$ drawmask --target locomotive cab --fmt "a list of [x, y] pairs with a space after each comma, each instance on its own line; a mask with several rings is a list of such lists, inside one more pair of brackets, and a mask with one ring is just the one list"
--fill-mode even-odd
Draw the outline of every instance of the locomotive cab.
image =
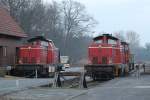
[[16, 71], [14, 71], [19, 73], [14, 73], [14, 75], [28, 77], [36, 76], [37, 77], [49, 76], [49, 74], [55, 72], [56, 66], [58, 65], [59, 61], [59, 52], [58, 48], [56, 48], [52, 40], [46, 39], [46, 38], [41, 36], [37, 36], [37, 37], [32, 38], [28, 40], [28, 43], [23, 45], [23, 46], [18, 47], [17, 52], [17, 60], [15, 68]]
[[112, 64], [115, 60], [113, 56], [115, 55], [112, 53], [115, 53], [115, 47], [116, 49], [119, 45], [119, 40], [116, 38], [108, 34], [104, 34], [101, 36], [99, 36], [93, 39], [93, 43], [89, 46], [89, 63], [92, 64]]
[[126, 42], [122, 42], [117, 38], [113, 36], [110, 34], [104, 34], [94, 38], [92, 43], [88, 48], [88, 57], [89, 63], [86, 65], [84, 67], [87, 72], [87, 74], [91, 76], [93, 79], [104, 78], [113, 78], [114, 76], [119, 77], [119, 76], [123, 76], [128, 72], [129, 56], [130, 52], [129, 50], [129, 46]]
[[58, 55], [58, 48], [56, 48], [52, 40], [47, 39], [41, 36], [37, 36], [37, 37], [30, 39], [26, 45], [20, 47], [19, 50], [19, 59], [18, 64], [53, 64], [58, 63], [59, 58]]

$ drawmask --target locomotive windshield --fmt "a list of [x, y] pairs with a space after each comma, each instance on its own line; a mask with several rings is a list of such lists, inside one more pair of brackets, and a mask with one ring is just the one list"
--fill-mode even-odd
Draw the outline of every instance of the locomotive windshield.
[[108, 39], [108, 44], [117, 44], [117, 41], [116, 40]]
[[[108, 44], [115, 44], [113, 45], [117, 44], [117, 41], [112, 39], [109, 39], [105, 42]], [[97, 44], [104, 43], [104, 41], [100, 39], [98, 40], [96, 40], [93, 42]]]
[[95, 40], [94, 42], [100, 44], [98, 43], [102, 43], [102, 40]]

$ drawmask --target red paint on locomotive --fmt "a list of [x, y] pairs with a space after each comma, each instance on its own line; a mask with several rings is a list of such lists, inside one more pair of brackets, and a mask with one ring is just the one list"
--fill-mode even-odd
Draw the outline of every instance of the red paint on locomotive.
[[121, 42], [119, 39], [108, 34], [104, 34], [102, 35], [97, 37], [93, 39], [93, 43], [90, 45], [88, 49], [89, 53], [89, 64], [127, 64], [129, 61], [129, 47], [127, 43], [125, 42]]
[[28, 43], [24, 45], [19, 47], [18, 58], [19, 56], [18, 64], [54, 64], [58, 63], [59, 59], [59, 57], [58, 48], [56, 48], [52, 40], [49, 40], [43, 37], [39, 36], [34, 38], [33, 38], [29, 40], [28, 39]]
[[94, 38], [92, 43], [91, 44], [88, 48], [88, 58], [89, 63], [86, 65], [84, 67], [88, 74], [95, 79], [99, 78], [103, 76], [107, 77], [112, 78], [115, 76], [126, 75], [132, 67], [133, 70], [134, 63], [130, 61], [131, 57], [130, 58], [130, 54], [131, 56], [128, 43], [124, 42], [122, 42], [117, 38], [109, 34], [104, 34], [100, 36]]

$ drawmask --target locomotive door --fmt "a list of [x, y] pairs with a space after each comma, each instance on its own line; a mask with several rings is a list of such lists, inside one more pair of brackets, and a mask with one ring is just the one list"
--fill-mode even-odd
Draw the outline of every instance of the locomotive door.
[[115, 61], [116, 55], [115, 57], [116, 52], [114, 48], [112, 48], [112, 63], [116, 62]]
[[95, 64], [98, 64], [98, 57], [93, 57], [92, 61], [94, 65]]
[[47, 49], [48, 50], [47, 53], [47, 62], [48, 64], [52, 64], [53, 60], [52, 62], [53, 58], [53, 53], [52, 55], [53, 52], [51, 43], [49, 43]]
[[102, 64], [107, 64], [107, 57], [102, 57]]

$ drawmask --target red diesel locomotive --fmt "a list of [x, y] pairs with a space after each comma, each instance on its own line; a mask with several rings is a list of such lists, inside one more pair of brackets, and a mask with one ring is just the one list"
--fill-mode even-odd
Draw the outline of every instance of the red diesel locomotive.
[[25, 44], [22, 46], [18, 47], [17, 52], [17, 59], [16, 63], [17, 63], [14, 69], [16, 70], [12, 72], [15, 72], [14, 75], [28, 77], [37, 76], [35, 77], [39, 77], [34, 74], [36, 74], [40, 76], [48, 76], [49, 72], [54, 72], [55, 68], [55, 67], [59, 62], [59, 52], [58, 48], [56, 48], [52, 40], [47, 39], [41, 36], [38, 36], [34, 38], [29, 39], [27, 44]]
[[93, 43], [88, 47], [88, 54], [89, 64], [88, 64], [84, 66], [87, 73], [89, 75], [95, 80], [103, 78], [108, 78], [106, 79], [114, 78], [114, 76], [117, 76], [124, 75], [129, 72], [131, 65], [133, 65], [133, 62], [131, 62], [131, 56], [129, 48], [129, 44], [125, 42], [122, 42], [117, 38], [109, 34], [103, 34], [103, 35], [96, 37], [93, 39]]

